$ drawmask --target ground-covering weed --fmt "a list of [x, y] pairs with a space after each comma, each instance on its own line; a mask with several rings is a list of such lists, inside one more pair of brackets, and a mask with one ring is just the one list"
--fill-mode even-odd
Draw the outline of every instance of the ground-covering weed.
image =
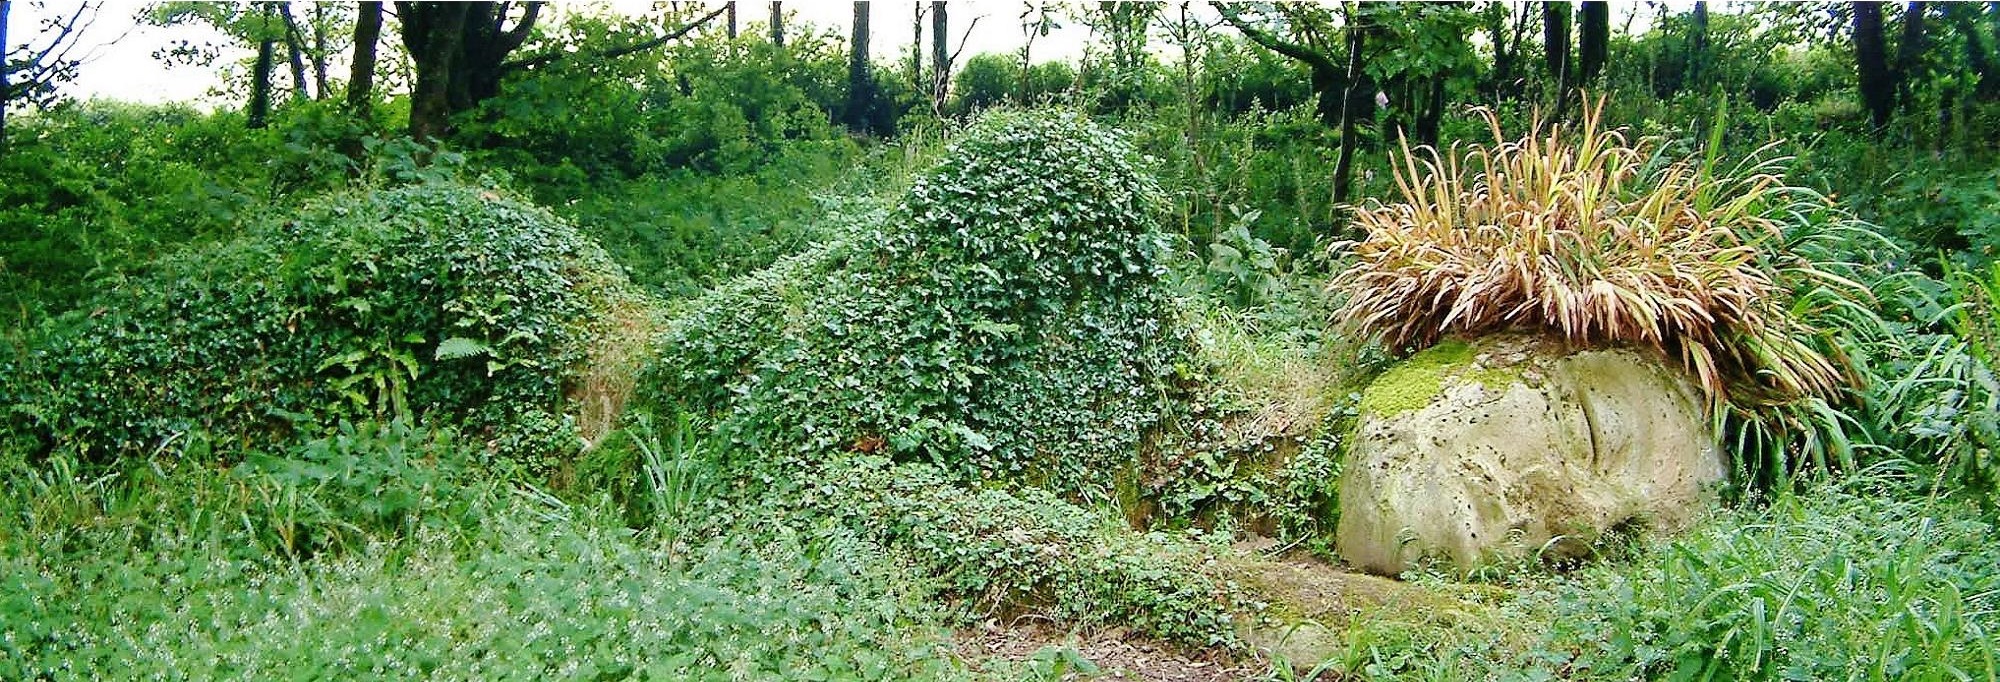
[[512, 482], [452, 466], [479, 457], [478, 451], [408, 426], [358, 426], [291, 450], [243, 456], [244, 464], [221, 472], [180, 457], [108, 472], [61, 457], [37, 468], [9, 467], [0, 481], [0, 678], [114, 679], [177, 678], [300, 679], [951, 679], [958, 667], [941, 651], [933, 611], [891, 572], [879, 549], [846, 533], [770, 531], [683, 543], [633, 532], [605, 509], [557, 500]]

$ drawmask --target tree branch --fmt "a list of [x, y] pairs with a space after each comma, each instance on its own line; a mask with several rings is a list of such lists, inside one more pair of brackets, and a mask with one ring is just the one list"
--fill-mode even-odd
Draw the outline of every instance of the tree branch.
[[1232, 7], [1223, 2], [1210, 2], [1225, 21], [1252, 41], [1265, 48], [1306, 64], [1313, 70], [1320, 71], [1336, 72], [1341, 69], [1328, 56], [1303, 45], [1286, 41], [1273, 34], [1251, 25]]
[[530, 35], [533, 27], [537, 20], [539, 12], [545, 3], [538, 0], [525, 3], [523, 16], [512, 29], [502, 32], [497, 30], [499, 20], [504, 20], [504, 11], [499, 13], [499, 17], [496, 21], [496, 32], [501, 38], [501, 45], [500, 52], [504, 54], [520, 47]]
[[983, 15], [973, 17], [962, 34], [958, 42], [958, 48], [951, 53], [947, 66], [958, 63], [958, 60], [966, 46], [969, 36]]
[[[599, 59], [611, 59], [662, 46], [683, 36], [726, 12], [729, 8], [725, 5], [664, 36], [592, 54], [587, 56]], [[558, 61], [580, 53], [567, 53], [557, 52], [526, 59], [503, 63], [499, 67], [502, 72], [508, 72], [530, 68]]]

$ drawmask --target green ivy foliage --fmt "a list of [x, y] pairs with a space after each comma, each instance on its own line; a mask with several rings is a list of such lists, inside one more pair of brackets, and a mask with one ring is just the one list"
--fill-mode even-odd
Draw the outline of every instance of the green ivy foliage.
[[927, 171], [917, 177], [896, 206], [849, 211], [830, 243], [732, 283], [693, 303], [661, 340], [661, 359], [640, 384], [671, 408], [713, 412], [720, 431], [739, 443], [782, 455], [767, 477], [776, 480], [791, 462], [818, 462], [842, 451], [881, 452], [898, 460], [931, 462], [968, 479], [1021, 481], [1107, 500], [1113, 472], [1132, 461], [1144, 433], [1159, 423], [1187, 369], [1189, 341], [1172, 322], [1172, 303], [1160, 285], [1166, 249], [1157, 218], [1164, 204], [1159, 188], [1127, 141], [1075, 114], [1003, 111], [983, 116]]
[[7, 438], [31, 452], [70, 448], [96, 458], [153, 451], [184, 437], [205, 434], [222, 442], [268, 443], [298, 432], [325, 432], [341, 419], [433, 415], [458, 422], [503, 453], [540, 457], [574, 449], [577, 440], [561, 414], [565, 375], [582, 360], [590, 316], [630, 286], [602, 251], [552, 214], [494, 188], [431, 183], [329, 195], [285, 220], [271, 222], [232, 242], [163, 259], [148, 272], [98, 295], [79, 311], [51, 320], [33, 334], [19, 368], [0, 380], [0, 392], [13, 407], [5, 426]]
[[1137, 534], [1124, 527], [1121, 519], [1066, 502], [1045, 490], [974, 489], [955, 485], [950, 474], [926, 463], [894, 464], [879, 458], [861, 457], [839, 466], [789, 498], [773, 513], [817, 520], [834, 519], [868, 539], [899, 552], [912, 565], [935, 577], [935, 590], [970, 617], [1033, 615], [1061, 622], [1124, 626], [1170, 641], [1201, 646], [1238, 646], [1235, 612], [1250, 606], [1235, 586], [1203, 569], [1207, 555], [1180, 535], [1165, 533]]

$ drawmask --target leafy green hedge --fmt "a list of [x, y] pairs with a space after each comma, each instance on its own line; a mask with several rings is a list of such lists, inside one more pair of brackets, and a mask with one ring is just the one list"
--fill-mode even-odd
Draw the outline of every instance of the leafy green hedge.
[[815, 520], [835, 519], [868, 539], [898, 552], [917, 569], [931, 576], [937, 592], [972, 617], [1032, 615], [1061, 622], [1125, 627], [1170, 641], [1201, 646], [1238, 646], [1235, 611], [1250, 607], [1234, 585], [1204, 570], [1204, 550], [1173, 533], [1137, 534], [1111, 512], [1081, 508], [1041, 489], [1008, 490], [954, 486], [951, 475], [923, 462], [897, 465], [866, 456], [830, 470], [801, 491], [789, 508], [776, 511]]
[[981, 117], [930, 169], [917, 177], [896, 206], [859, 210], [837, 218], [832, 242], [724, 286], [691, 304], [661, 340], [661, 359], [640, 385], [668, 408], [714, 413], [721, 431], [740, 444], [780, 453], [782, 462], [818, 461], [837, 451], [882, 452], [902, 461], [929, 461], [968, 478], [1024, 481], [1104, 499], [1113, 473], [1131, 461], [1143, 434], [1159, 422], [1176, 382], [1185, 375], [1188, 341], [1173, 323], [1171, 303], [1159, 285], [1166, 248], [1156, 219], [1163, 203], [1159, 188], [1127, 141], [1073, 113], [1000, 112]]
[[552, 214], [493, 189], [441, 183], [333, 195], [315, 202], [292, 218], [272, 222], [231, 243], [165, 258], [144, 275], [97, 295], [84, 308], [41, 326], [1, 381], [0, 392], [13, 407], [6, 424], [8, 439], [32, 452], [64, 446], [94, 457], [148, 452], [176, 439], [203, 434], [227, 441], [266, 442], [300, 431], [322, 431], [342, 418], [438, 414], [465, 425], [503, 451], [537, 457], [573, 448], [576, 439], [560, 415], [565, 376], [582, 358], [590, 316], [629, 286], [601, 251]]

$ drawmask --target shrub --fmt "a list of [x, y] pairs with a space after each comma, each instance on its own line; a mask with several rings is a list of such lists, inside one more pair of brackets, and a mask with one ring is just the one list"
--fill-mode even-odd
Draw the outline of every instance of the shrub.
[[694, 411], [715, 422], [717, 462], [733, 479], [721, 493], [732, 505], [761, 504], [757, 518], [799, 528], [831, 524], [882, 545], [972, 615], [1027, 613], [1074, 623], [1128, 623], [1155, 636], [1202, 644], [1233, 642], [1227, 588], [1177, 562], [1186, 546], [1115, 527], [1061, 496], [1109, 501], [1114, 478], [1136, 466], [1140, 442], [1169, 408], [1189, 356], [1164, 288], [1158, 189], [1124, 141], [1075, 114], [1007, 112], [987, 114], [908, 189], [896, 206], [859, 203], [835, 214], [829, 242], [727, 284], [690, 304], [662, 338], [660, 361], [642, 382], [659, 411]]
[[1990, 509], [2000, 500], [2000, 421], [2000, 381], [1994, 367], [2000, 366], [2000, 264], [1982, 270], [1948, 267], [1942, 282], [1910, 271], [1883, 281], [1891, 309], [1902, 313], [1899, 320], [1881, 333], [1862, 340], [1868, 371], [1874, 378], [1860, 417], [1865, 423], [1879, 427], [1874, 439], [1886, 454], [1933, 470], [1931, 478], [1947, 491], [1965, 493]]
[[1133, 534], [1115, 516], [1069, 504], [1044, 491], [965, 488], [955, 484], [951, 474], [925, 463], [897, 464], [866, 456], [830, 469], [799, 494], [793, 508], [781, 512], [821, 521], [831, 519], [906, 557], [914, 568], [931, 577], [941, 596], [953, 601], [961, 614], [975, 618], [1031, 616], [1061, 623], [1127, 627], [1162, 639], [1199, 646], [1238, 645], [1232, 612], [1245, 605], [1234, 586], [1203, 571], [1202, 550], [1170, 534]]
[[1158, 189], [1126, 142], [1075, 114], [1003, 112], [982, 117], [931, 170], [917, 177], [897, 206], [851, 209], [832, 230], [832, 242], [726, 285], [693, 303], [661, 339], [662, 359], [644, 382], [657, 400], [716, 414], [719, 429], [739, 442], [783, 453], [779, 461], [763, 463], [773, 479], [790, 477], [790, 463], [816, 463], [842, 451], [881, 452], [899, 460], [929, 461], [971, 478], [1025, 481], [1107, 498], [1110, 473], [1133, 457], [1143, 432], [1157, 423], [1186, 350], [1161, 287], [1163, 241], [1157, 228]]
[[256, 161], [281, 155], [274, 131], [244, 131], [240, 120], [223, 113], [207, 117], [185, 108], [94, 103], [84, 106], [9, 120], [7, 152], [0, 156], [0, 314], [13, 326], [73, 309], [93, 291], [91, 279], [133, 268], [176, 246], [217, 239], [245, 212], [260, 208], [270, 168]]
[[540, 457], [574, 447], [575, 437], [560, 414], [565, 379], [584, 354], [588, 322], [628, 285], [600, 251], [548, 212], [490, 189], [448, 183], [332, 195], [231, 243], [164, 259], [149, 272], [95, 297], [86, 309], [52, 321], [37, 333], [20, 374], [2, 390], [17, 403], [9, 430], [39, 442], [38, 450], [64, 446], [94, 456], [147, 451], [201, 432], [229, 441], [270, 442], [297, 431], [315, 432], [348, 417], [435, 415], [466, 426], [500, 450]]
[[1495, 143], [1444, 157], [1429, 149], [1407, 150], [1396, 172], [1399, 201], [1367, 205], [1354, 215], [1367, 237], [1353, 247], [1357, 263], [1333, 284], [1350, 296], [1339, 314], [1344, 321], [1399, 348], [1426, 346], [1451, 333], [1476, 335], [1512, 327], [1545, 328], [1579, 344], [1625, 343], [1650, 348], [1678, 361], [1717, 397], [1777, 402], [1803, 397], [1833, 398], [1848, 382], [1850, 371], [1840, 354], [1825, 351], [1821, 332], [1795, 313], [1793, 288], [1806, 281], [1852, 290], [1857, 287], [1778, 247], [1797, 204], [1812, 198], [1785, 184], [1772, 163], [1747, 163], [1733, 172], [1717, 172], [1715, 162], [1668, 161], [1651, 155], [1646, 142], [1629, 143], [1620, 132], [1601, 130], [1601, 102], [1571, 134], [1560, 128], [1508, 142], [1489, 112]]

